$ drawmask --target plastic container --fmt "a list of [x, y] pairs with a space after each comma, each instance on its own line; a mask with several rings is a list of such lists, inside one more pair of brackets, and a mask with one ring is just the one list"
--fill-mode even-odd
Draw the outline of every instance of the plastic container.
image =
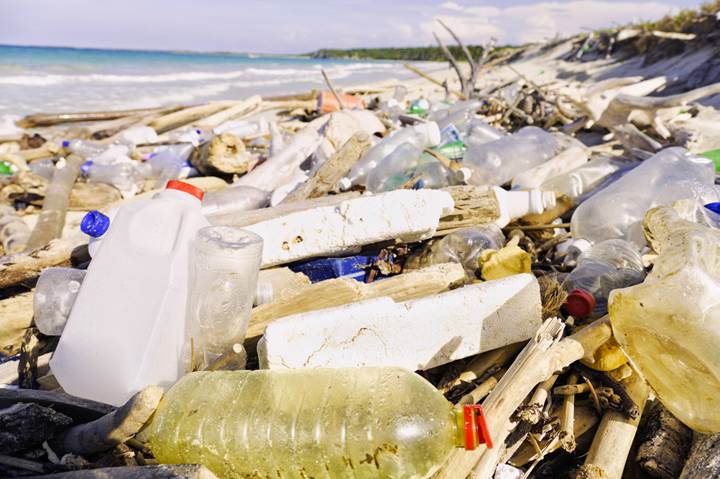
[[185, 358], [189, 361], [192, 357], [192, 370], [205, 369], [226, 353], [232, 350], [233, 344], [243, 344], [256, 291], [263, 246], [263, 239], [252, 232], [225, 226], [209, 226], [199, 230], [192, 244], [190, 253], [191, 269], [188, 321], [187, 325], [188, 351], [193, 351]]
[[262, 208], [269, 205], [270, 197], [268, 192], [250, 186], [234, 185], [220, 191], [207, 193], [203, 200], [202, 211], [211, 223], [219, 222], [224, 224], [224, 220], [229, 220], [237, 213], [250, 210]]
[[538, 188], [547, 180], [569, 172], [574, 169], [579, 167], [588, 162], [589, 157], [587, 151], [583, 148], [573, 146], [565, 150], [548, 161], [520, 173], [513, 178], [511, 184], [512, 189], [527, 189]]
[[88, 181], [93, 182], [110, 184], [118, 189], [125, 198], [131, 197], [141, 191], [144, 180], [151, 175], [151, 167], [147, 163], [143, 163], [132, 161], [127, 162], [120, 162], [112, 164], [99, 164], [93, 163], [88, 170]]
[[24, 250], [26, 246], [31, 233], [30, 229], [23, 219], [18, 216], [14, 208], [7, 206], [0, 205], [0, 242], [6, 255], [11, 254], [18, 253]]
[[77, 139], [72, 140], [67, 140], [62, 142], [62, 146], [71, 152], [87, 159], [98, 156], [108, 148], [108, 144], [102, 144], [94, 142]]
[[37, 282], [33, 296], [34, 314], [33, 319], [39, 331], [47, 336], [58, 336], [62, 333], [87, 271], [71, 268], [52, 267], [43, 270]]
[[194, 171], [189, 162], [190, 157], [194, 149], [193, 145], [189, 143], [172, 145], [158, 149], [147, 159], [146, 164], [150, 165], [151, 171], [151, 175], [157, 178], [155, 188], [161, 188], [169, 181], [175, 179], [183, 179], [189, 177]]
[[476, 271], [479, 267], [479, 261], [481, 253], [489, 248], [497, 250], [505, 246], [505, 238], [500, 228], [493, 224], [461, 229], [446, 236], [432, 245], [427, 260], [427, 264], [438, 264], [450, 262], [461, 264], [465, 270], [467, 280], [477, 279]]
[[566, 304], [566, 308], [569, 314], [579, 318], [590, 316], [598, 317], [607, 314], [608, 297], [613, 290], [634, 285], [643, 281], [645, 273], [641, 258], [635, 244], [619, 239], [613, 239], [598, 243], [581, 254], [577, 261], [577, 266], [565, 279], [562, 284], [563, 288], [569, 293]]
[[119, 209], [109, 225], [104, 215], [90, 215], [82, 228], [103, 239], [95, 252], [66, 326], [50, 364], [53, 372], [64, 390], [70, 394], [121, 406], [132, 394], [149, 385], [171, 386], [184, 372], [182, 352], [185, 341], [189, 267], [189, 246], [197, 231], [209, 223], [201, 214], [202, 191], [192, 185], [172, 180], [165, 190], [150, 199], [132, 202]]
[[325, 280], [344, 277], [345, 278], [351, 278], [361, 282], [365, 280], [368, 269], [377, 256], [359, 255], [349, 257], [320, 258], [294, 264], [289, 267], [292, 271], [303, 273], [314, 283]]
[[660, 401], [674, 416], [695, 430], [708, 433], [720, 432], [720, 356], [717, 351], [720, 339], [720, 231], [684, 220], [670, 207], [662, 206], [647, 212], [644, 222], [650, 244], [658, 254], [651, 272], [643, 283], [629, 288], [614, 291], [610, 296], [609, 311], [615, 338], [627, 356], [652, 387]]
[[392, 478], [396, 479], [430, 477], [441, 465], [455, 447], [475, 448], [479, 442], [490, 442], [482, 411], [477, 405], [456, 409], [427, 381], [414, 373], [400, 368], [355, 368], [351, 369], [320, 369], [201, 372], [188, 375], [166, 393], [149, 426], [149, 446], [160, 463], [200, 463], [222, 478], [280, 477], [307, 478]]
[[346, 190], [355, 185], [365, 185], [369, 173], [374, 169], [399, 146], [407, 143], [419, 148], [437, 146], [441, 139], [440, 130], [435, 122], [427, 122], [404, 128], [398, 131], [371, 148], [353, 167], [348, 174], [349, 175], [340, 182], [340, 189]]
[[[399, 182], [401, 184], [409, 178], [405, 178], [405, 172], [414, 168], [423, 152], [422, 148], [412, 143], [407, 142], [399, 145], [388, 155], [379, 162], [375, 167], [367, 173], [366, 190], [370, 191], [375, 193], [395, 189], [398, 185], [393, 176], [398, 174], [402, 176]], [[385, 187], [386, 183], [393, 184]]]
[[539, 188], [544, 191], [554, 191], [565, 195], [572, 199], [576, 199], [597, 187], [607, 178], [617, 172], [632, 169], [640, 163], [619, 158], [611, 157], [603, 157], [591, 160], [585, 164], [563, 174], [548, 179], [541, 184]]
[[50, 159], [41, 159], [30, 162], [28, 165], [31, 172], [36, 175], [44, 178], [48, 180], [51, 180], [55, 170], [54, 162]]
[[571, 220], [571, 230], [574, 238], [582, 238], [594, 243], [613, 238], [619, 238], [631, 241], [640, 247], [645, 244], [641, 223], [646, 212], [654, 206], [688, 198], [698, 199], [706, 203], [717, 201], [718, 195], [714, 187], [715, 172], [712, 160], [691, 154], [682, 148], [669, 148], [658, 153], [603, 190], [582, 203], [575, 211]]
[[558, 141], [554, 136], [539, 128], [530, 126], [522, 129], [510, 136], [491, 142], [478, 145], [469, 145], [462, 164], [472, 170], [469, 182], [474, 185], [501, 185], [508, 182], [519, 173], [543, 163], [557, 154], [559, 149]]
[[465, 142], [469, 145], [479, 145], [495, 141], [507, 136], [506, 133], [493, 127], [483, 120], [477, 119], [472, 119], [467, 123], [464, 136]]

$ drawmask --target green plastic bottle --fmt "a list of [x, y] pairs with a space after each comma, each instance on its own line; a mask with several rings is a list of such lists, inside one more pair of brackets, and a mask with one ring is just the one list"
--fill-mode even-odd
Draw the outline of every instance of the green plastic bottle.
[[204, 465], [221, 478], [269, 479], [274, 478], [354, 478], [423, 478], [437, 470], [455, 446], [473, 450], [481, 441], [491, 445], [482, 410], [476, 405], [457, 410], [429, 383], [409, 370], [394, 368], [320, 369], [198, 372], [187, 375], [166, 393], [149, 427], [149, 444], [156, 458], [162, 463], [191, 463]]

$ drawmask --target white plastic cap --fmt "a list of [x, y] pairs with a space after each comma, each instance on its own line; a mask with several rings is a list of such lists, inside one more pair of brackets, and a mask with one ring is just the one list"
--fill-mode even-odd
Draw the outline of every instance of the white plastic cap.
[[424, 140], [424, 146], [435, 146], [439, 144], [441, 140], [441, 132], [439, 126], [434, 122], [428, 122], [424, 123], [420, 123], [411, 127], [418, 133], [423, 136]]
[[346, 191], [350, 189], [352, 185], [352, 183], [350, 179], [346, 177], [342, 177], [338, 182], [336, 186], [339, 191]]
[[463, 182], [467, 182], [470, 178], [472, 176], [473, 170], [467, 167], [463, 167], [455, 171], [455, 177], [457, 181]]

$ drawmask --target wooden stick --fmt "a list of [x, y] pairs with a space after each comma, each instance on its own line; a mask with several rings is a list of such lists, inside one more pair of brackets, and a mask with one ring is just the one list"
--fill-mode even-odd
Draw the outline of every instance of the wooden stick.
[[476, 71], [478, 67], [470, 52], [454, 31], [440, 19], [438, 17], [437, 21], [454, 39], [458, 45], [460, 47], [468, 62], [471, 70], [469, 79], [466, 80], [466, 84], [467, 90], [463, 90], [467, 97], [471, 95], [474, 84], [472, 80], [476, 78], [477, 73]]
[[238, 103], [234, 101], [218, 101], [202, 105], [189, 108], [162, 116], [151, 121], [148, 125], [160, 134], [191, 123], [201, 118], [203, 118], [233, 106]]
[[[494, 444], [502, 444], [514, 425], [509, 421], [512, 414], [536, 385], [553, 375], [557, 371], [584, 357], [591, 357], [594, 351], [611, 337], [612, 333], [608, 318], [604, 318], [595, 322], [572, 335], [560, 341], [559, 337], [563, 329], [562, 321], [556, 318], [551, 318], [546, 321], [535, 336], [521, 353], [493, 391], [483, 403], [488, 425]], [[499, 457], [499, 450], [488, 450], [483, 445], [474, 451], [454, 451], [448, 461], [438, 474], [438, 478], [448, 479], [465, 478], [475, 470], [475, 477], [481, 479], [492, 477]], [[485, 464], [478, 464], [482, 458]], [[476, 470], [476, 465], [482, 467]]]
[[22, 339], [25, 331], [31, 324], [33, 317], [33, 293], [29, 292], [24, 292], [0, 301], [0, 352], [7, 355], [13, 355], [19, 352]]
[[638, 405], [640, 412], [636, 418], [630, 419], [620, 412], [609, 410], [604, 414], [584, 464], [578, 472], [578, 479], [621, 479], [624, 467], [634, 439], [643, 409], [650, 389], [636, 371], [624, 385], [630, 398]]
[[254, 95], [244, 100], [243, 100], [236, 104], [204, 118], [196, 122], [195, 126], [205, 131], [210, 131], [227, 121], [237, 117], [246, 115], [259, 107], [262, 102], [262, 97], [259, 95]]
[[179, 465], [159, 465], [137, 466], [113, 467], [94, 469], [89, 469], [60, 473], [50, 474], [39, 476], [23, 476], [27, 479], [217, 479], [217, 476], [208, 470], [205, 466], [199, 465], [193, 465], [181, 464]]
[[141, 114], [147, 114], [156, 112], [163, 108], [151, 108], [147, 109], [140, 109], [120, 110], [97, 112], [64, 113], [62, 114], [36, 114], [27, 116], [15, 123], [22, 128], [31, 128], [45, 126], [50, 126], [64, 123], [97, 121], [117, 119], [123, 117]]
[[550, 396], [550, 391], [558, 378], [558, 374], [553, 374], [552, 376], [538, 385], [530, 400], [526, 406], [522, 407], [518, 414], [518, 416], [521, 420], [530, 424], [537, 424], [540, 420], [547, 401]]
[[581, 384], [571, 383], [568, 380], [568, 384], [560, 386], [555, 387], [553, 390], [553, 394], [558, 395], [564, 395], [562, 396], [581, 394], [585, 393], [589, 391], [589, 387], [587, 383]]
[[35, 402], [41, 405], [51, 407], [57, 411], [79, 420], [91, 421], [96, 419], [115, 410], [114, 407], [103, 403], [71, 396], [61, 392], [21, 389], [0, 388], [0, 409], [19, 402]]
[[[417, 68], [412, 65], [405, 63], [403, 66], [414, 73], [423, 78], [438, 86], [445, 88], [444, 84], [421, 70]], [[467, 100], [467, 96], [463, 93], [455, 90], [450, 90], [450, 93], [463, 100]]]
[[282, 203], [290, 203], [323, 196], [327, 193], [333, 190], [338, 181], [346, 175], [352, 167], [365, 153], [370, 148], [371, 144], [369, 135], [364, 132], [359, 132], [354, 135], [339, 149], [316, 171], [314, 175], [284, 199]]
[[58, 437], [49, 442], [54, 451], [63, 453], [72, 453], [82, 455], [91, 454], [108, 450], [124, 442], [135, 435], [144, 425], [155, 411], [163, 395], [163, 389], [157, 386], [150, 386], [137, 393], [120, 408], [92, 422], [72, 427]]
[[680, 475], [680, 479], [708, 479], [720, 477], [720, 454], [717, 453], [720, 448], [720, 434], [702, 434], [696, 433], [688, 457], [687, 461]]
[[324, 69], [321, 69], [321, 73], [324, 79], [326, 84], [338, 103], [339, 109], [345, 111], [346, 107], [343, 102], [341, 97], [336, 90], [332, 84]]
[[569, 223], [560, 223], [556, 224], [532, 225], [518, 225], [508, 226], [503, 230], [512, 230], [531, 231], [552, 229], [559, 228], [570, 228], [571, 224]]
[[437, 34], [433, 32], [434, 37], [444, 55], [455, 71], [459, 81], [463, 94], [467, 99], [469, 94], [467, 85], [467, 81], [464, 76], [461, 68], [457, 60], [452, 53], [442, 41]]
[[501, 378], [508, 369], [502, 368], [471, 391], [463, 396], [457, 401], [457, 405], [464, 405], [477, 404], [489, 394], [498, 384], [498, 378]]
[[516, 356], [525, 344], [521, 342], [519, 343], [511, 344], [497, 349], [480, 354], [467, 365], [462, 373], [453, 381], [439, 390], [444, 393], [464, 382], [471, 382], [481, 377], [489, 371], [493, 369], [499, 369]]
[[[575, 437], [573, 433], [574, 427], [575, 403], [575, 395], [566, 395], [563, 402], [560, 425], [560, 430], [558, 438], [563, 449], [568, 452], [573, 452], [576, 446]], [[577, 383], [578, 377], [576, 373], [571, 373], [568, 379], [568, 385], [572, 386]]]
[[46, 472], [42, 464], [38, 462], [20, 458], [18, 458], [2, 454], [0, 454], [0, 464], [11, 467], [28, 471], [39, 473]]
[[[637, 449], [636, 461], [641, 469], [655, 478], [670, 479], [679, 477], [685, 464], [692, 443], [693, 431], [672, 415], [657, 399], [648, 408], [645, 413], [644, 423], [639, 432], [639, 445]], [[707, 474], [703, 477], [717, 477], [717, 474]]]

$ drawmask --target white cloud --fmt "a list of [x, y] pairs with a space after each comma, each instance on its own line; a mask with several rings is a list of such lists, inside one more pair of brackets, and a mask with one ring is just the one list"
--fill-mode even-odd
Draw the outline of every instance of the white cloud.
[[439, 5], [440, 8], [457, 11], [463, 11], [464, 7], [452, 1], [447, 1]]
[[[505, 7], [482, 6], [465, 8], [462, 13], [442, 13], [436, 17], [448, 24], [466, 43], [484, 43], [494, 36], [501, 43], [523, 43], [540, 41], [557, 35], [568, 36], [579, 32], [586, 28], [597, 29], [644, 19], [658, 18], [672, 10], [672, 5], [655, 1], [574, 0], [570, 1], [550, 1]], [[441, 32], [437, 22], [429, 21], [421, 24], [421, 30], [429, 36], [433, 31]]]

